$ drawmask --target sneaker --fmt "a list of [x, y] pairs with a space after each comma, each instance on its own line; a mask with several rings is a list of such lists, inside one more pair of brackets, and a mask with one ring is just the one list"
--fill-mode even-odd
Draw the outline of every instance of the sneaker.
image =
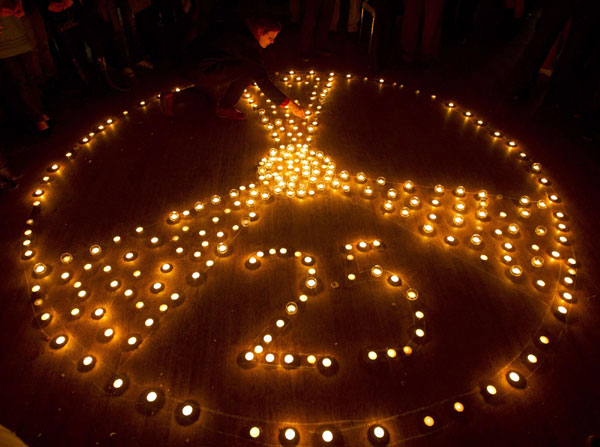
[[16, 188], [18, 185], [17, 181], [18, 177], [13, 174], [5, 167], [0, 169], [0, 190], [7, 190]]
[[142, 60], [141, 60], [135, 64], [138, 67], [143, 68], [148, 70], [152, 70], [154, 69], [154, 65], [149, 61], [145, 59], [144, 59]]
[[113, 90], [121, 92], [127, 92], [131, 90], [131, 87], [125, 86], [120, 86], [115, 84], [112, 79], [108, 70], [105, 58], [101, 57], [96, 59], [96, 62], [102, 76], [107, 86]]
[[232, 107], [228, 108], [222, 107], [216, 107], [216, 114], [219, 118], [223, 118], [237, 120], [245, 120], [247, 116], [246, 113], [240, 111]]
[[300, 55], [301, 60], [306, 63], [310, 62], [311, 61], [311, 57], [309, 53], [305, 52], [301, 52]]
[[130, 67], [125, 67], [122, 71], [123, 75], [124, 75], [129, 78], [134, 78], [135, 76], [135, 74], [132, 68]]
[[173, 116], [174, 92], [162, 92], [160, 95], [160, 108], [162, 113], [168, 116]]
[[320, 56], [328, 57], [332, 56], [333, 52], [328, 48], [324, 47], [322, 47], [318, 49], [317, 52]]

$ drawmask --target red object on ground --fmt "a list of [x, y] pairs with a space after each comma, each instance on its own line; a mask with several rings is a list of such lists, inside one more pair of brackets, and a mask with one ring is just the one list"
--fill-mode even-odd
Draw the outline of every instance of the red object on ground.
[[217, 107], [216, 112], [217, 116], [221, 118], [224, 118], [238, 120], [245, 120], [247, 116], [246, 113], [240, 111], [234, 108], [227, 108]]

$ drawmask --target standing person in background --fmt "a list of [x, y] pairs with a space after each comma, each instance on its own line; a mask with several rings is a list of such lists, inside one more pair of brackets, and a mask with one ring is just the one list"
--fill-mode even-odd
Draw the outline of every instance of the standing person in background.
[[8, 97], [12, 102], [12, 106], [25, 116], [34, 126], [38, 134], [47, 136], [50, 132], [49, 117], [42, 112], [40, 93], [34, 79], [35, 74], [33, 54], [34, 44], [29, 40], [25, 22], [25, 14], [20, 0], [8, 2], [3, 0], [0, 4], [0, 76]]
[[336, 0], [335, 3], [330, 30], [333, 31], [343, 31], [345, 24], [339, 22], [347, 17], [347, 33], [355, 33], [359, 31], [361, 8], [361, 0], [345, 0], [345, 4], [340, 1], [342, 0]]
[[[198, 72], [192, 76], [197, 87], [211, 88], [220, 85], [226, 86], [226, 91], [217, 106], [216, 113], [218, 117], [239, 120], [246, 119], [246, 114], [236, 109], [235, 106], [245, 90], [252, 82], [256, 82], [264, 94], [275, 104], [288, 109], [295, 115], [299, 117], [304, 117], [304, 110], [292, 101], [272, 83], [264, 66], [262, 50], [273, 43], [281, 29], [281, 24], [277, 21], [267, 18], [249, 18], [240, 23], [235, 24], [215, 38], [205, 58], [201, 61]], [[161, 98], [161, 109], [168, 115], [172, 115], [174, 93], [162, 93]]]
[[443, 12], [444, 8], [445, 0], [405, 0], [405, 6], [402, 24], [401, 40], [402, 56], [405, 62], [410, 64], [416, 62], [420, 59], [421, 62], [427, 65], [438, 59], [441, 37]]
[[134, 66], [150, 70], [155, 67], [147, 60], [147, 56], [143, 51], [136, 26], [135, 13], [149, 7], [152, 0], [104, 0], [101, 11], [107, 24], [109, 24], [112, 31], [114, 47], [116, 53], [124, 75], [130, 78], [136, 77], [133, 68]]
[[5, 190], [12, 189], [18, 186], [17, 182], [18, 178], [9, 170], [6, 159], [5, 159], [0, 152], [0, 191]]
[[290, 18], [293, 24], [297, 25], [300, 23], [301, 17], [301, 4], [300, 0], [290, 0], [289, 2]]
[[31, 42], [35, 42], [34, 51], [34, 61], [36, 81], [40, 87], [47, 86], [52, 83], [56, 75], [56, 67], [54, 60], [50, 51], [46, 26], [38, 5], [35, 0], [24, 0], [24, 7], [28, 23], [26, 23], [29, 34], [29, 38]]
[[310, 60], [311, 50], [313, 46], [314, 39], [314, 48], [318, 54], [325, 56], [331, 56], [331, 51], [328, 46], [328, 34], [334, 12], [335, 0], [305, 0], [304, 5], [304, 11], [301, 24], [300, 47], [300, 55], [304, 61]]
[[[96, 87], [96, 81], [104, 82], [111, 89], [122, 92], [129, 91], [131, 86], [122, 83], [122, 79], [113, 80], [113, 75], [108, 66], [107, 58], [115, 48], [111, 46], [113, 34], [108, 18], [107, 5], [110, 0], [38, 0], [45, 15], [46, 22], [51, 35], [58, 47], [59, 63], [74, 70], [78, 78], [82, 81], [84, 86], [91, 89]], [[91, 62], [88, 57], [88, 47], [91, 54]], [[118, 51], [115, 57], [119, 58]]]

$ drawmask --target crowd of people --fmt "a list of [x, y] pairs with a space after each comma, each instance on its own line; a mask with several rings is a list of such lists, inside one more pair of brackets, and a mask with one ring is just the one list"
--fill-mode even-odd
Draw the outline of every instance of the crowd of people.
[[[299, 59], [307, 61], [316, 56], [327, 57], [333, 53], [330, 38], [331, 30], [356, 36], [364, 16], [365, 21], [376, 15], [373, 37], [379, 44], [374, 50], [376, 58], [391, 48], [396, 61], [407, 66], [429, 66], [438, 60], [442, 41], [460, 42], [466, 39], [510, 39], [519, 23], [527, 18], [538, 17], [532, 39], [517, 62], [508, 90], [515, 99], [525, 99], [531, 92], [541, 70], [552, 69], [546, 102], [563, 105], [588, 120], [597, 120], [600, 94], [600, 2], [596, 0], [408, 0], [62, 0], [0, 0], [0, 123], [26, 123], [23, 130], [42, 136], [49, 135], [55, 123], [45, 106], [41, 92], [56, 94], [64, 89], [96, 90], [98, 85], [119, 92], [129, 91], [137, 71], [153, 69], [154, 64], [168, 58], [177, 59], [202, 52], [185, 50], [205, 45], [216, 29], [222, 29], [234, 10], [288, 10], [285, 20], [298, 25], [299, 33], [297, 48]], [[251, 73], [233, 79], [228, 75], [214, 76], [214, 63], [211, 69], [212, 82], [242, 83], [247, 77], [265, 76], [259, 55], [253, 54]], [[264, 48], [260, 33], [247, 22], [249, 30], [236, 35], [247, 42], [237, 50], [254, 52], [251, 43]], [[239, 88], [228, 89], [232, 92], [224, 103], [228, 111], [221, 110], [221, 115], [241, 120], [243, 114], [231, 110], [238, 98]], [[13, 187], [16, 183], [0, 153], [0, 184]], [[263, 31], [271, 33], [271, 44], [281, 27], [271, 20]], [[234, 37], [230, 37], [229, 46], [236, 46]]]

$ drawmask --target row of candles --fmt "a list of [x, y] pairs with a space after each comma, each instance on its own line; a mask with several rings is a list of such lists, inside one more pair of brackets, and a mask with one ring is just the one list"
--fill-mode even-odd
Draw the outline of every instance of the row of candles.
[[[346, 171], [337, 172], [333, 160], [321, 152], [310, 148], [310, 144], [318, 128], [317, 115], [321, 112], [322, 104], [333, 85], [335, 75], [330, 73], [321, 89], [321, 78], [312, 73], [306, 75], [290, 74], [284, 76], [284, 81], [312, 84], [311, 103], [304, 119], [299, 119], [282, 112], [267, 100], [263, 109], [248, 91], [245, 96], [251, 107], [257, 112], [260, 121], [278, 147], [272, 148], [259, 164], [257, 175], [258, 185], [242, 186], [229, 192], [230, 206], [223, 208], [224, 215], [243, 208], [250, 211], [232, 229], [233, 233], [258, 218], [255, 207], [273, 197], [307, 198], [323, 192], [339, 190], [346, 195], [355, 191], [367, 201], [382, 196], [381, 213], [392, 214], [399, 208], [399, 218], [414, 215], [427, 206], [438, 207], [449, 206], [456, 213], [450, 222], [454, 228], [462, 228], [467, 221], [466, 213], [469, 207], [466, 197], [470, 194], [464, 187], [456, 187], [452, 192], [453, 200], [446, 204], [442, 198], [446, 190], [441, 184], [432, 188], [432, 199], [427, 203], [422, 196], [416, 195], [417, 185], [409, 180], [390, 188], [390, 183], [381, 177], [370, 183], [365, 173], [360, 172], [353, 176]], [[523, 220], [531, 217], [534, 210], [552, 210], [561, 245], [568, 246], [570, 242], [563, 233], [567, 232], [566, 216], [562, 210], [556, 210], [561, 201], [557, 194], [548, 188], [547, 199], [533, 200], [525, 195], [518, 199], [518, 217]], [[474, 219], [478, 225], [491, 222], [492, 217], [488, 210], [490, 199], [486, 191], [480, 191], [474, 195], [475, 202]], [[186, 228], [185, 221], [205, 211], [205, 204], [197, 201], [192, 210], [173, 211], [166, 217], [169, 224]], [[578, 261], [556, 249], [549, 252], [551, 260], [566, 261], [569, 274], [562, 279], [565, 286], [573, 286]], [[24, 234], [22, 258], [29, 260], [37, 257], [32, 238], [33, 228], [36, 223], [31, 217]], [[109, 118], [82, 139], [79, 148], [64, 155], [70, 160], [99, 133], [115, 124], [116, 119]], [[434, 235], [440, 221], [437, 213], [430, 212], [420, 230], [423, 235]], [[390, 435], [382, 425], [374, 425], [369, 430], [369, 438], [373, 444], [384, 442]], [[309, 364], [329, 368], [336, 361], [329, 356], [308, 355], [302, 358]], [[540, 163], [528, 163], [527, 168], [539, 184], [549, 188], [550, 182], [542, 173]], [[515, 222], [494, 230], [494, 236], [519, 235], [523, 228]], [[393, 359], [398, 353], [393, 347], [382, 350], [370, 350], [364, 354], [373, 362], [383, 355]], [[526, 377], [516, 370], [509, 370], [505, 375], [507, 383], [520, 388], [526, 381]], [[47, 186], [43, 186], [34, 191], [33, 209], [37, 210], [47, 198]], [[43, 184], [48, 185], [62, 168], [59, 162], [51, 165], [42, 180]], [[298, 441], [298, 431], [289, 426], [283, 432], [282, 443]], [[224, 240], [215, 245], [215, 255], [228, 255], [230, 243]], [[69, 338], [65, 333], [51, 339], [51, 346], [59, 348], [65, 345]], [[38, 261], [33, 268], [36, 277], [43, 278], [47, 271], [47, 265]], [[317, 286], [316, 272], [309, 272], [304, 285], [310, 290]], [[291, 365], [298, 361], [298, 355], [288, 353], [281, 356], [282, 365]], [[482, 233], [473, 233], [469, 239], [471, 246], [480, 246], [484, 240]], [[194, 414], [198, 406], [185, 404], [179, 409], [184, 417]], [[480, 127], [488, 125], [484, 120], [475, 120], [471, 111], [464, 110], [462, 115]], [[538, 268], [548, 264], [543, 257], [536, 254], [531, 259], [531, 266]], [[80, 359], [81, 366], [87, 368], [96, 364], [96, 357], [89, 355]], [[264, 354], [263, 350], [255, 351], [259, 344], [244, 354], [244, 361], [255, 361], [254, 354]], [[257, 253], [246, 260], [246, 265], [250, 270], [261, 261]], [[521, 276], [524, 267], [512, 263], [509, 272], [514, 277]], [[494, 396], [499, 392], [495, 385], [489, 384], [482, 389], [487, 396]], [[224, 199], [214, 194], [208, 202], [215, 207], [224, 206]], [[138, 334], [126, 338], [128, 346], [137, 346], [142, 341]], [[248, 431], [249, 437], [258, 438], [264, 433], [258, 425]], [[334, 431], [326, 430], [321, 434], [325, 443], [334, 441]], [[376, 264], [369, 272], [374, 277], [380, 278], [385, 271]], [[565, 303], [574, 301], [572, 293], [565, 289], [560, 296]], [[389, 274], [387, 280], [391, 287], [401, 282], [397, 274]], [[535, 227], [535, 236], [545, 236], [548, 231], [542, 224]], [[287, 303], [286, 314], [293, 315], [297, 310], [297, 303]], [[547, 346], [550, 342], [548, 335], [540, 335], [535, 341]], [[539, 358], [531, 352], [525, 357], [530, 364], [536, 364]], [[512, 241], [502, 243], [504, 251], [511, 252], [515, 249]], [[93, 311], [94, 317], [101, 318], [107, 310], [99, 307]], [[97, 255], [103, 248], [96, 244], [90, 248], [91, 255]], [[154, 282], [151, 287], [157, 291], [164, 291], [164, 283]], [[122, 387], [124, 382], [119, 377], [112, 383], [114, 390]], [[451, 111], [459, 110], [454, 102], [441, 103]], [[445, 239], [447, 245], [455, 245], [456, 237], [448, 234]], [[501, 131], [491, 131], [493, 140], [504, 138]], [[133, 251], [124, 253], [124, 260], [128, 261], [137, 256]], [[265, 362], [275, 361], [275, 353], [265, 353]], [[433, 426], [434, 420], [430, 415], [423, 419], [426, 426]], [[150, 391], [146, 399], [150, 403], [156, 400], [155, 391]], [[160, 270], [167, 272], [174, 268], [172, 264], [164, 263]], [[513, 141], [507, 141], [506, 146], [512, 153], [517, 144]], [[408, 298], [419, 296], [415, 289], [406, 291]], [[453, 406], [458, 413], [465, 409], [459, 401]], [[566, 303], [557, 308], [560, 314], [567, 314]], [[527, 155], [520, 151], [517, 156], [520, 160], [528, 161]], [[66, 271], [61, 274], [61, 281], [71, 280]], [[72, 255], [64, 254], [60, 261], [72, 260]], [[412, 348], [405, 346], [401, 350], [409, 356]], [[114, 333], [108, 328], [104, 335], [110, 338]], [[47, 313], [42, 313], [40, 319], [52, 319]], [[154, 319], [146, 319], [145, 326], [154, 324]], [[215, 262], [210, 258], [205, 265], [210, 268]], [[539, 252], [539, 245], [533, 244], [530, 248]], [[139, 107], [147, 107], [148, 103], [142, 100]], [[502, 211], [498, 218], [506, 218], [506, 212]], [[138, 226], [135, 233], [141, 233], [144, 229]], [[347, 278], [350, 282], [355, 280], [350, 273]], [[387, 85], [384, 80], [376, 80], [381, 85]], [[397, 205], [404, 196], [404, 206]], [[219, 217], [213, 217], [213, 223], [217, 224]], [[116, 235], [114, 243], [120, 242], [120, 237]], [[481, 254], [481, 260], [487, 260], [487, 255]], [[392, 82], [393, 87], [404, 87]], [[348, 80], [356, 79], [349, 74]]]

